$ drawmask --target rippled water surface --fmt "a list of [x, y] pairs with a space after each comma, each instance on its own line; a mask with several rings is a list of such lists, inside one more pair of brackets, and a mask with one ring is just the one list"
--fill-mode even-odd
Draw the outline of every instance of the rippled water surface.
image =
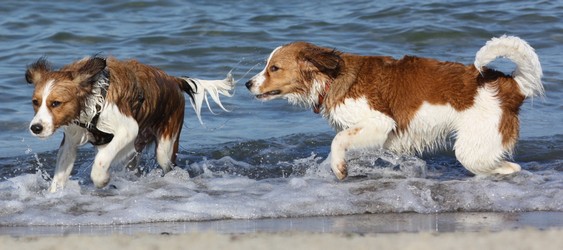
[[[0, 11], [0, 206], [0, 225], [100, 225], [176, 221], [196, 221], [237, 218], [267, 218], [397, 212], [432, 213], [436, 212], [563, 211], [563, 57], [563, 4], [558, 1], [459, 1], [449, 2], [407, 1], [383, 3], [376, 1], [244, 1], [237, 1], [35, 1], [5, 1]], [[503, 177], [474, 177], [461, 167], [450, 152], [417, 157], [396, 155], [380, 151], [352, 151], [348, 157], [351, 177], [343, 182], [337, 182], [328, 169], [327, 155], [334, 133], [323, 119], [309, 110], [291, 106], [282, 100], [264, 103], [254, 100], [242, 84], [259, 71], [272, 49], [287, 42], [302, 40], [352, 53], [390, 55], [396, 57], [408, 54], [472, 64], [476, 52], [489, 38], [503, 34], [517, 35], [526, 40], [536, 49], [543, 67], [546, 97], [526, 101], [521, 112], [521, 139], [514, 158], [523, 168], [523, 172]], [[191, 107], [186, 107], [185, 125], [181, 138], [178, 167], [162, 177], [149, 149], [142, 159], [143, 176], [136, 176], [115, 166], [109, 187], [96, 190], [88, 177], [95, 152], [91, 146], [82, 147], [68, 188], [52, 195], [45, 192], [53, 172], [61, 132], [46, 141], [30, 136], [27, 127], [34, 114], [30, 101], [32, 87], [26, 84], [23, 76], [27, 65], [44, 55], [57, 67], [92, 54], [136, 59], [161, 68], [173, 75], [186, 75], [203, 78], [223, 78], [230, 70], [239, 81], [233, 98], [222, 100], [230, 112], [203, 113], [204, 127], [199, 124]], [[511, 64], [501, 61], [495, 65], [504, 71], [511, 71]]]

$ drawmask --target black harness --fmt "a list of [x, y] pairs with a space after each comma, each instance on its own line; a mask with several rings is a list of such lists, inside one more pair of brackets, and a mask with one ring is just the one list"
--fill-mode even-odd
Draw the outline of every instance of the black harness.
[[[104, 132], [99, 130], [96, 126], [98, 122], [102, 107], [100, 106], [96, 106], [97, 112], [90, 122], [91, 123], [85, 123], [78, 121], [73, 122], [79, 126], [86, 129], [92, 136], [93, 140], [88, 141], [93, 145], [98, 146], [107, 144], [112, 141], [114, 135], [109, 133]], [[144, 94], [142, 93], [138, 93], [137, 100], [137, 104], [133, 105], [133, 109], [135, 109], [135, 114], [137, 117], [145, 100]], [[110, 83], [109, 78], [109, 72], [106, 68], [102, 72], [102, 76], [108, 78], [108, 84], [107, 88], [108, 88]], [[101, 94], [105, 101], [107, 93], [107, 89], [106, 88], [101, 88]]]
[[[102, 106], [96, 106], [97, 112], [96, 114], [89, 123], [85, 123], [78, 121], [73, 122], [79, 126], [84, 128], [93, 136], [93, 140], [88, 141], [92, 144], [96, 146], [108, 144], [113, 139], [114, 135], [101, 131], [96, 127], [101, 112]], [[102, 72], [102, 76], [108, 78], [108, 89], [109, 87], [109, 73], [106, 68]], [[101, 90], [101, 94], [105, 100], [107, 93], [107, 89], [102, 87]]]
[[76, 122], [75, 124], [86, 129], [93, 136], [93, 140], [89, 140], [91, 144], [96, 146], [108, 144], [113, 139], [114, 135], [99, 130], [94, 124], [97, 124], [99, 117], [99, 112], [92, 120], [90, 124], [80, 123], [82, 122]]

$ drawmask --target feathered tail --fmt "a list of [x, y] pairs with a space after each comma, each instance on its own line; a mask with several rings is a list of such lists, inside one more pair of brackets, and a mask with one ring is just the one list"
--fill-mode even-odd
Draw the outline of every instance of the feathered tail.
[[187, 77], [179, 77], [185, 81], [181, 86], [182, 90], [186, 92], [191, 97], [190, 101], [199, 120], [203, 124], [201, 117], [201, 110], [204, 99], [207, 104], [208, 109], [212, 112], [206, 93], [208, 93], [216, 104], [220, 106], [223, 110], [227, 111], [222, 104], [220, 100], [220, 95], [228, 96], [229, 97], [233, 95], [229, 91], [233, 90], [235, 83], [231, 73], [229, 72], [226, 78], [222, 80], [205, 80]]
[[484, 45], [476, 54], [474, 65], [481, 73], [483, 68], [498, 57], [504, 57], [510, 60], [516, 64], [516, 68], [512, 75], [519, 87], [521, 91], [526, 97], [535, 96], [540, 96], [544, 95], [544, 88], [541, 81], [542, 74], [542, 69], [537, 55], [532, 47], [525, 41], [517, 37], [504, 35], [498, 38], [493, 38]]

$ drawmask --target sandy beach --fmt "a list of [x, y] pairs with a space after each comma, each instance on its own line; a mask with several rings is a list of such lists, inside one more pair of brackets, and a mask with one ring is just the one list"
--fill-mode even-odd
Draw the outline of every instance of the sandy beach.
[[117, 234], [105, 236], [77, 235], [50, 237], [20, 237], [0, 236], [0, 246], [4, 249], [56, 249], [60, 250], [71, 249], [210, 249], [333, 249], [415, 249], [419, 250], [430, 249], [538, 249], [546, 250], [551, 249], [561, 249], [563, 245], [563, 230], [557, 229], [544, 230], [532, 229], [520, 229], [497, 232], [493, 232], [417, 233], [373, 234], [308, 233], [295, 232], [271, 233], [234, 234], [208, 233], [192, 233], [177, 235], [159, 235], [149, 234], [121, 235]]

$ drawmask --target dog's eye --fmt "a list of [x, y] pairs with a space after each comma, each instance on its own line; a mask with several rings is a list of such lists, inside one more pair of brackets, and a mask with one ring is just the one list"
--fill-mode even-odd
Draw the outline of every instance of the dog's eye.
[[273, 64], [270, 68], [271, 73], [272, 72], [275, 72], [279, 70], [279, 67], [278, 67], [274, 65]]
[[51, 107], [55, 108], [61, 105], [61, 102], [57, 101], [53, 101], [51, 104]]
[[33, 99], [32, 102], [33, 105], [35, 106], [39, 106], [39, 101], [37, 99]]

